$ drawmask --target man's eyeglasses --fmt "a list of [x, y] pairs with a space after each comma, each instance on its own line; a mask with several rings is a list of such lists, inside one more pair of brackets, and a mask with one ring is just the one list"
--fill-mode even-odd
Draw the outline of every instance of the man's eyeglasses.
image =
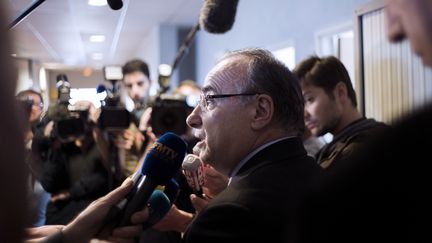
[[[225, 94], [207, 95], [201, 94], [200, 97], [198, 104], [200, 105], [201, 109], [205, 110], [209, 110], [209, 106], [211, 106], [213, 102], [214, 99], [225, 98], [239, 96], [248, 96], [259, 95], [259, 93], [240, 93], [238, 94]], [[210, 108], [211, 110], [211, 107]]]
[[37, 108], [43, 109], [44, 105], [42, 102], [40, 103], [33, 103], [32, 106], [39, 107]]

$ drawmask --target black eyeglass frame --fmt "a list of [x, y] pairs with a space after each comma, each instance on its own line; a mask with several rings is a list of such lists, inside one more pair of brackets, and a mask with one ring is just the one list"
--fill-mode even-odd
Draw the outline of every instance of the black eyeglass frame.
[[214, 99], [225, 98], [239, 96], [245, 96], [260, 95], [260, 93], [238, 93], [236, 94], [223, 94], [207, 95], [201, 94], [199, 102], [199, 105], [207, 110], [208, 110], [208, 105], [207, 105], [209, 100]]

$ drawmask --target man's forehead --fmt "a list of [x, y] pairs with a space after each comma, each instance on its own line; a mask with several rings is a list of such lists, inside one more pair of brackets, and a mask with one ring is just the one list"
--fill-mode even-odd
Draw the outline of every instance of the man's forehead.
[[210, 71], [206, 77], [202, 90], [204, 93], [213, 91], [215, 92], [224, 90], [229, 89], [232, 87], [236, 87], [240, 85], [246, 74], [244, 68], [237, 64], [233, 62], [233, 59], [227, 59], [220, 62]]
[[126, 82], [141, 82], [139, 81], [145, 82], [149, 82], [149, 80], [147, 76], [143, 73], [139, 71], [137, 71], [132, 73], [126, 74], [125, 73], [124, 80]]

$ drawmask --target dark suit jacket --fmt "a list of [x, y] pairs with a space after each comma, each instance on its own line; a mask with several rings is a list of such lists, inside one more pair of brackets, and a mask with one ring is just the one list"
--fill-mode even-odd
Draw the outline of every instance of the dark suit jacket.
[[197, 242], [201, 243], [215, 242], [222, 243], [256, 242], [261, 239], [267, 242], [288, 242], [295, 238], [295, 224], [296, 210], [308, 191], [311, 180], [321, 175], [322, 171], [313, 159], [306, 154], [302, 142], [299, 138], [289, 138], [271, 145], [258, 153], [245, 164], [234, 178], [235, 182], [229, 185], [226, 190], [211, 201], [199, 214], [191, 224], [184, 237], [184, 241], [188, 243]]
[[302, 243], [333, 242], [432, 242], [432, 236], [430, 228], [430, 222], [432, 215], [431, 187], [432, 183], [431, 154], [432, 126], [432, 102], [425, 108], [420, 110], [398, 122], [388, 131], [374, 138], [364, 147], [358, 150], [349, 162], [338, 168], [335, 174], [320, 183], [321, 187], [314, 196], [306, 204], [302, 214], [303, 222], [301, 239]]

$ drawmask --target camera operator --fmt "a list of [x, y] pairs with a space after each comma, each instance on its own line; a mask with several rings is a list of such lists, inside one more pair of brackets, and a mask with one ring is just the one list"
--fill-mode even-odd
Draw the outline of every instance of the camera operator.
[[151, 85], [149, 69], [147, 63], [139, 59], [134, 59], [127, 62], [122, 68], [123, 79], [122, 80], [122, 84], [128, 96], [134, 103], [134, 108], [131, 113], [132, 117], [132, 122], [128, 129], [125, 130], [116, 135], [116, 145], [120, 150], [124, 150], [125, 161], [124, 172], [126, 176], [130, 176], [136, 169], [139, 165], [139, 160], [145, 150], [146, 145], [151, 144], [155, 141], [155, 137], [139, 130], [140, 121], [144, 115], [144, 112], [148, 105], [149, 91]]
[[47, 207], [46, 218], [46, 224], [67, 224], [80, 212], [94, 200], [107, 193], [111, 190], [110, 186], [116, 186], [109, 166], [104, 158], [107, 158], [98, 145], [102, 140], [98, 137], [100, 133], [94, 118], [96, 110], [90, 101], [77, 101], [74, 108], [69, 107], [70, 91], [70, 85], [65, 74], [57, 75], [58, 102], [49, 108], [47, 114], [43, 119], [35, 135], [33, 148], [43, 162], [43, 171], [41, 179], [41, 183], [45, 190], [51, 193], [52, 197]]

